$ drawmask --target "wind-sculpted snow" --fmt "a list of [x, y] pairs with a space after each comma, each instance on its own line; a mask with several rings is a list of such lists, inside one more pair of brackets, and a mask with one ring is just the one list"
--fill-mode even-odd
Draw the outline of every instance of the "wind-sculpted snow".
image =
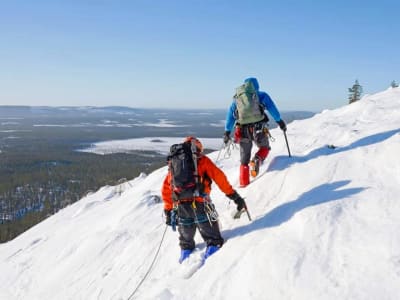
[[[0, 299], [129, 299], [224, 299], [397, 299], [400, 294], [400, 207], [400, 166], [398, 156], [400, 152], [400, 90], [396, 88], [364, 97], [361, 101], [333, 110], [327, 110], [309, 119], [290, 123], [287, 132], [292, 158], [288, 157], [285, 141], [279, 129], [270, 130], [274, 139], [270, 155], [261, 167], [260, 174], [247, 188], [238, 189], [239, 151], [237, 147], [214, 152], [208, 156], [220, 166], [236, 189], [246, 199], [253, 221], [249, 222], [245, 216], [238, 220], [231, 219], [235, 206], [214, 184], [211, 196], [219, 212], [222, 234], [226, 240], [222, 249], [209, 258], [201, 268], [196, 267], [205, 249], [205, 243], [196, 235], [197, 247], [193, 257], [181, 266], [178, 262], [179, 254], [178, 235], [164, 224], [160, 190], [167, 167], [115, 186], [108, 186], [88, 195], [76, 203], [62, 210], [10, 242], [0, 245]], [[203, 143], [206, 148], [209, 141], [205, 139]]]

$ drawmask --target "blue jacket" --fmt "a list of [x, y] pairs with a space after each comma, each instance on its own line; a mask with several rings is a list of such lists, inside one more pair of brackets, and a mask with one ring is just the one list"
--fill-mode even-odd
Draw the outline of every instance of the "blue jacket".
[[[261, 104], [262, 104], [276, 122], [280, 122], [281, 118], [280, 114], [276, 106], [273, 101], [267, 93], [262, 91], [259, 91], [259, 86], [258, 82], [256, 78], [248, 78], [243, 82], [246, 82], [251, 81], [257, 91], [260, 103]], [[236, 120], [235, 115], [236, 109], [237, 109], [235, 100], [234, 99], [228, 111], [226, 116], [225, 131], [233, 132], [232, 131]]]

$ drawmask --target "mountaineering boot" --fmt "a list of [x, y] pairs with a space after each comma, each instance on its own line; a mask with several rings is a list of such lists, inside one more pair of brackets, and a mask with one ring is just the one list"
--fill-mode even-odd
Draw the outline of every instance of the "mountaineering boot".
[[260, 160], [256, 155], [255, 157], [250, 163], [250, 173], [252, 177], [256, 177], [258, 175], [259, 171], [260, 164]]
[[264, 160], [265, 160], [269, 153], [270, 149], [269, 147], [260, 147], [259, 149], [250, 163], [250, 173], [252, 177], [256, 177], [259, 173], [259, 170], [260, 166]]
[[244, 187], [248, 185], [250, 181], [249, 174], [249, 166], [247, 165], [243, 165], [243, 163], [240, 167], [240, 171], [239, 182], [240, 187]]
[[188, 258], [192, 252], [192, 250], [188, 249], [182, 249], [181, 251], [181, 255], [179, 259], [179, 263], [181, 264], [184, 260]]
[[209, 257], [220, 249], [220, 247], [218, 246], [212, 245], [208, 245], [210, 246], [207, 246], [204, 256], [204, 261]]

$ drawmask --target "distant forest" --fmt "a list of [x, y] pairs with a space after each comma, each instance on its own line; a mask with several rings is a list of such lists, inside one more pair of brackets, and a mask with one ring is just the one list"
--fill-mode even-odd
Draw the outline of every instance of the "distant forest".
[[151, 153], [152, 159], [138, 154], [113, 154], [104, 156], [87, 153], [67, 151], [62, 147], [54, 147], [41, 152], [39, 144], [37, 151], [24, 152], [22, 148], [20, 151], [5, 152], [1, 154], [0, 177], [0, 202], [1, 214], [0, 229], [0, 242], [8, 241], [59, 210], [81, 198], [90, 191], [95, 191], [106, 185], [116, 185], [124, 180], [130, 180], [143, 172], [148, 174], [155, 169], [165, 165], [165, 158]]

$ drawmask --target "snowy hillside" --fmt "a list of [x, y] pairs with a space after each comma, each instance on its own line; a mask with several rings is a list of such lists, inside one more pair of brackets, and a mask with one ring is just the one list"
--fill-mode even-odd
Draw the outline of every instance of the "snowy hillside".
[[[257, 179], [246, 188], [237, 191], [246, 198], [253, 222], [244, 217], [234, 221], [231, 216], [235, 206], [214, 186], [211, 196], [219, 212], [223, 238], [227, 240], [223, 248], [208, 259], [205, 265], [191, 276], [191, 269], [200, 257], [205, 246], [197, 233], [198, 249], [185, 264], [179, 265], [178, 235], [165, 225], [162, 216], [162, 204], [154, 201], [153, 195], [159, 195], [162, 181], [168, 169], [163, 168], [117, 187], [107, 186], [75, 203], [8, 243], [0, 245], [0, 299], [129, 299], [190, 299], [400, 299], [400, 89], [396, 88], [364, 97], [361, 101], [335, 110], [325, 111], [309, 119], [290, 123], [287, 131], [292, 157], [288, 157], [284, 138], [279, 128], [271, 131], [276, 141], [271, 144], [272, 150]], [[220, 159], [218, 163], [234, 186], [238, 187], [239, 152], [236, 148], [230, 157]], [[160, 251], [150, 273], [146, 275], [161, 243]], [[219, 152], [209, 155], [215, 161]], [[335, 145], [334, 150], [326, 145]]]

